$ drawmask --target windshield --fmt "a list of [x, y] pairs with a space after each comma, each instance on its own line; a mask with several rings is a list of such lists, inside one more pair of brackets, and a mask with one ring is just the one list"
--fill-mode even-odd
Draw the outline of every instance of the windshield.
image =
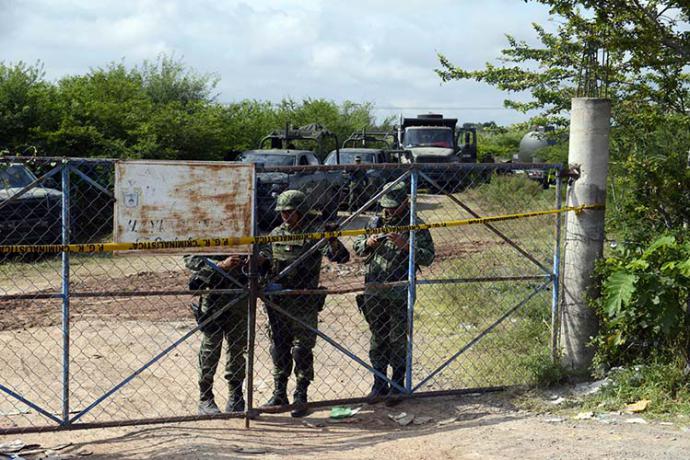
[[4, 166], [0, 166], [0, 185], [4, 188], [22, 188], [28, 185], [36, 179], [36, 178], [27, 168], [22, 165], [14, 165]]
[[420, 128], [412, 129], [408, 128], [405, 132], [404, 137], [404, 148], [417, 147], [434, 147], [453, 148], [453, 141], [452, 130], [445, 128]]
[[262, 163], [266, 165], [285, 166], [294, 166], [296, 157], [292, 155], [286, 155], [263, 153], [244, 153], [241, 160], [244, 163]]
[[[375, 153], [350, 152], [346, 152], [340, 151], [340, 164], [355, 164], [355, 157], [361, 157], [361, 163], [375, 163]], [[329, 165], [336, 165], [336, 152], [331, 152], [326, 159], [324, 164]]]

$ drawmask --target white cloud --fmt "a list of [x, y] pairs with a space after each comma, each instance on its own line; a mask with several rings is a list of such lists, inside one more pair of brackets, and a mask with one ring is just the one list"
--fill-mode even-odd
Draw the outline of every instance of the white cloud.
[[0, 44], [5, 62], [44, 60], [49, 78], [56, 79], [67, 74], [81, 73], [123, 58], [130, 66], [166, 53], [180, 57], [198, 72], [211, 72], [221, 76], [219, 100], [228, 101], [249, 98], [277, 100], [288, 95], [295, 98], [324, 97], [335, 100], [373, 101], [382, 107], [498, 107], [492, 111], [460, 111], [460, 118], [487, 119], [509, 122], [520, 120], [522, 115], [500, 109], [505, 95], [486, 85], [469, 82], [453, 82], [443, 85], [433, 71], [438, 65], [435, 53], [442, 52], [458, 65], [474, 69], [495, 58], [505, 43], [504, 32], [533, 41], [530, 22], [544, 23], [548, 11], [540, 5], [512, 0], [487, 0], [479, 6], [475, 2], [446, 0], [409, 0], [392, 3], [381, 0], [338, 2], [321, 0], [183, 1], [145, 1], [29, 0], [15, 2], [0, 0]]

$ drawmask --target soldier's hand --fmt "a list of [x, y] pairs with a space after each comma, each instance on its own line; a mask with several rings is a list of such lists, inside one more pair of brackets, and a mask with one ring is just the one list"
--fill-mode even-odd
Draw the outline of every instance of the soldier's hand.
[[388, 236], [392, 243], [400, 250], [407, 249], [408, 247], [408, 241], [405, 235], [400, 233], [392, 233], [388, 235]]
[[367, 238], [366, 242], [366, 246], [370, 248], [374, 248], [378, 246], [383, 240], [385, 238], [381, 235], [372, 235]]
[[223, 270], [228, 271], [239, 266], [244, 262], [242, 256], [236, 255], [231, 255], [216, 265]]

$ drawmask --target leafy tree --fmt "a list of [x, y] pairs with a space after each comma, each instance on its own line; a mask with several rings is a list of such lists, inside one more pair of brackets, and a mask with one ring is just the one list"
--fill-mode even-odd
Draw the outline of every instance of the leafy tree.
[[[559, 24], [553, 32], [533, 24], [541, 45], [533, 46], [509, 36], [499, 65], [488, 64], [482, 70], [466, 70], [453, 65], [445, 56], [439, 55], [441, 67], [436, 71], [443, 80], [468, 79], [483, 81], [509, 92], [530, 91], [533, 100], [525, 103], [506, 100], [506, 105], [521, 110], [540, 109], [548, 120], [567, 126], [566, 114], [573, 96], [609, 97], [612, 101], [611, 160], [607, 209], [608, 229], [624, 242], [600, 267], [599, 275], [603, 286], [603, 296], [594, 302], [601, 319], [601, 333], [595, 340], [599, 348], [598, 359], [604, 364], [617, 365], [650, 359], [654, 353], [674, 357], [681, 353], [689, 364], [688, 313], [688, 282], [690, 258], [687, 227], [690, 214], [690, 170], [688, 166], [688, 149], [690, 145], [690, 115], [688, 111], [690, 92], [690, 4], [685, 0], [536, 0], [548, 6]], [[562, 155], [564, 145], [559, 145], [553, 153]]]
[[120, 158], [131, 156], [131, 146], [137, 142], [137, 130], [141, 122], [152, 113], [152, 103], [143, 88], [141, 76], [135, 71], [129, 70], [122, 64], [111, 64], [110, 66], [93, 70], [82, 76], [65, 77], [57, 84], [59, 122], [56, 129], [45, 132], [49, 149], [57, 155], [74, 156], [96, 156]]
[[643, 3], [637, 0], [537, 0], [550, 6], [552, 14], [558, 17], [559, 24], [554, 32], [548, 32], [542, 25], [532, 24], [542, 45], [535, 47], [508, 35], [508, 47], [501, 52], [501, 65], [486, 64], [483, 70], [468, 70], [455, 66], [444, 55], [439, 54], [441, 67], [436, 71], [443, 80], [468, 79], [483, 81], [509, 92], [529, 91], [534, 99], [528, 102], [505, 101], [506, 106], [521, 110], [542, 109], [552, 122], [565, 124], [567, 120], [561, 115], [569, 109], [571, 98], [575, 96], [604, 96], [613, 99], [614, 117], [619, 124], [646, 122], [647, 126], [658, 121], [658, 117], [670, 113], [686, 114], [690, 83], [686, 66], [689, 61], [690, 37], [688, 32], [690, 7], [684, 0], [654, 0]]
[[55, 114], [53, 110], [55, 99], [55, 92], [53, 87], [44, 80], [44, 69], [41, 63], [30, 65], [20, 62], [13, 65], [8, 65], [0, 62], [0, 149], [4, 148], [14, 151], [31, 151], [30, 147], [36, 144], [43, 145], [39, 142], [41, 126], [51, 125], [54, 121]]
[[187, 68], [181, 61], [176, 61], [172, 56], [160, 55], [155, 62], [145, 61], [141, 67], [134, 69], [139, 74], [142, 80], [144, 88], [154, 104], [163, 104], [174, 102], [184, 105], [201, 102], [212, 102], [215, 98], [213, 92], [219, 80], [217, 76], [206, 74], [199, 74]]
[[66, 76], [55, 83], [45, 82], [42, 64], [30, 66], [20, 62], [14, 65], [0, 64], [0, 146], [16, 153], [34, 145], [41, 153], [56, 156], [213, 160], [231, 159], [239, 151], [256, 148], [260, 139], [272, 130], [282, 128], [288, 122], [296, 126], [317, 122], [337, 133], [340, 143], [353, 132], [374, 126], [373, 106], [369, 103], [358, 104], [350, 101], [339, 104], [325, 99], [285, 100], [276, 105], [266, 101], [246, 100], [229, 104], [221, 104], [216, 101], [214, 92], [218, 79], [212, 75], [197, 73], [172, 57], [162, 55], [155, 61], [130, 68], [121, 62], [94, 69], [83, 75]]

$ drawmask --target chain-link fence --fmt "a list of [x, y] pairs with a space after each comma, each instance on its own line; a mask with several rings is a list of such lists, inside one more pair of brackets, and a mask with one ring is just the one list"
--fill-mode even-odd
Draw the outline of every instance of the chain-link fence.
[[[90, 252], [87, 244], [113, 241], [114, 163], [109, 160], [4, 159], [0, 167], [2, 180], [0, 244], [7, 248], [0, 262], [0, 339], [3, 347], [0, 386], [0, 431], [63, 425], [103, 425], [182, 419], [228, 411], [237, 414], [292, 409], [297, 417], [307, 410], [308, 404], [347, 400], [394, 402], [400, 396], [528, 383], [538, 367], [551, 354], [558, 280], [558, 236], [561, 214], [540, 212], [560, 208], [560, 182], [555, 165], [442, 164], [275, 167], [255, 166], [255, 228], [262, 237], [243, 255], [230, 248], [216, 248], [213, 256], [125, 252]], [[18, 245], [83, 244], [79, 250], [56, 253], [26, 252]], [[325, 230], [336, 233], [304, 236]]]

